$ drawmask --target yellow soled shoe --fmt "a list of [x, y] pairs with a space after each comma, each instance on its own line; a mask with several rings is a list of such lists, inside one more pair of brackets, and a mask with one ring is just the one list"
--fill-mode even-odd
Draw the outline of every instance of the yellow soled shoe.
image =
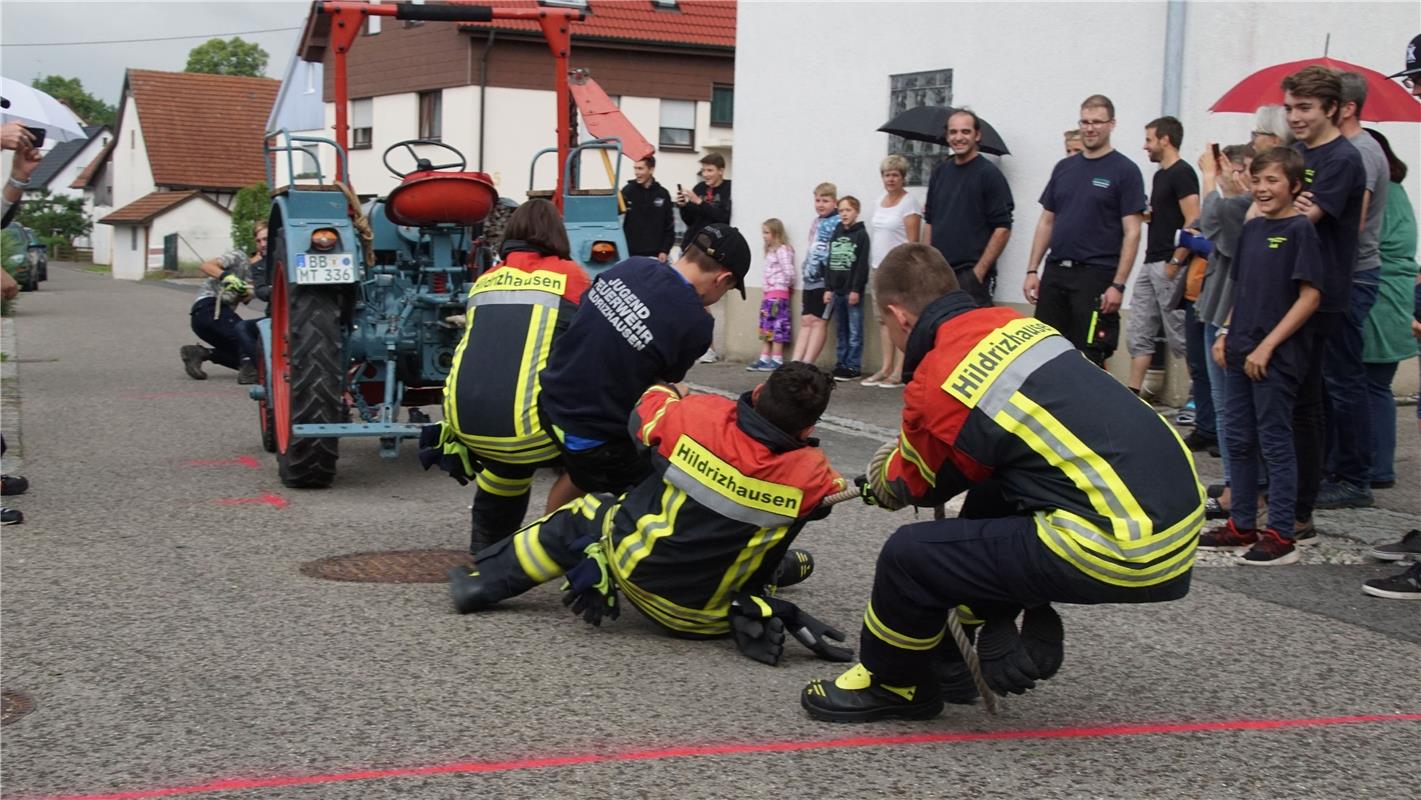
[[935, 682], [917, 686], [891, 686], [881, 683], [861, 664], [857, 664], [832, 681], [812, 680], [801, 693], [801, 706], [815, 719], [834, 722], [868, 722], [886, 719], [928, 719], [936, 716], [943, 710], [943, 700]]

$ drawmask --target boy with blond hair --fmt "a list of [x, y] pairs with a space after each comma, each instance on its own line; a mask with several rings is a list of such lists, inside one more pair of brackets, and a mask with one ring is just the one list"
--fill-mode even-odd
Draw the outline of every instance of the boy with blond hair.
[[813, 363], [818, 359], [827, 337], [825, 282], [833, 233], [839, 222], [837, 187], [833, 183], [823, 182], [814, 188], [814, 205], [816, 216], [810, 227], [808, 253], [802, 268], [801, 293], [801, 330], [792, 360]]

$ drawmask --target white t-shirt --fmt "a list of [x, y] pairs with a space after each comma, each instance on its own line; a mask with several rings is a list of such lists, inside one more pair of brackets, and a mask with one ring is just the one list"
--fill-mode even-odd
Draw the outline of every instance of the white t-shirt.
[[905, 220], [910, 216], [917, 215], [921, 217], [922, 209], [916, 198], [910, 193], [904, 195], [895, 206], [885, 208], [882, 204], [888, 195], [879, 198], [870, 221], [870, 266], [876, 269], [885, 255], [895, 247], [908, 242]]

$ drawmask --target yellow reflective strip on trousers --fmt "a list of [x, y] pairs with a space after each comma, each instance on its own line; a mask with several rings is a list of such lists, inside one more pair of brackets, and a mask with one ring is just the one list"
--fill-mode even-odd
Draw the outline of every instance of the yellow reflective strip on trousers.
[[510, 479], [495, 475], [484, 469], [476, 477], [476, 484], [479, 489], [502, 497], [517, 497], [527, 493], [531, 487], [533, 480], [531, 476], [525, 479]]
[[1052, 552], [1074, 568], [1094, 579], [1113, 585], [1128, 588], [1140, 588], [1164, 583], [1186, 573], [1193, 566], [1197, 539], [1182, 546], [1178, 552], [1165, 561], [1138, 570], [1103, 560], [1081, 547], [1080, 542], [1069, 533], [1048, 524], [1043, 514], [1038, 514], [1036, 520], [1038, 537]]
[[724, 608], [720, 613], [708, 613], [687, 609], [661, 597], [642, 590], [630, 582], [619, 578], [619, 586], [625, 597], [643, 613], [662, 626], [678, 632], [703, 635], [722, 635], [730, 631]]
[[946, 630], [946, 626], [934, 636], [930, 638], [922, 638], [912, 637], [898, 632], [889, 627], [878, 618], [870, 602], [866, 608], [864, 619], [865, 625], [875, 637], [896, 648], [917, 651], [925, 651], [933, 649], [939, 645], [943, 639]]
[[616, 563], [621, 575], [631, 576], [639, 562], [649, 555], [657, 540], [674, 533], [675, 518], [687, 498], [686, 492], [668, 483], [661, 496], [661, 512], [644, 515], [638, 519], [636, 529], [617, 543]]
[[551, 558], [538, 540], [541, 525], [536, 524], [525, 528], [514, 535], [513, 545], [520, 566], [529, 578], [540, 583], [548, 581], [560, 575], [563, 571]]

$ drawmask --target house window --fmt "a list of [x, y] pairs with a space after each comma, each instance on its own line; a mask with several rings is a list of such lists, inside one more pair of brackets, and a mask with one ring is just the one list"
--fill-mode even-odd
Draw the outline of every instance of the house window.
[[372, 146], [373, 132], [373, 99], [365, 98], [351, 102], [350, 126], [352, 130], [351, 149], [367, 149]]
[[419, 94], [419, 138], [425, 140], [440, 141], [442, 129], [442, 90], [436, 90], [431, 92], [423, 92]]
[[[382, 21], [383, 17], [371, 15], [366, 17], [366, 21], [364, 33], [367, 35], [375, 35], [381, 32]], [[379, 0], [368, 0], [373, 3], [379, 2]]]
[[660, 100], [660, 122], [659, 147], [663, 149], [676, 150], [695, 150], [695, 102], [679, 100]]
[[138, 230], [136, 226], [130, 226], [130, 249], [135, 251], [138, 250]]
[[[929, 71], [890, 75], [890, 100], [889, 119], [909, 109], [924, 106], [950, 106], [952, 98], [952, 68]], [[911, 140], [889, 135], [888, 154], [901, 154], [909, 161], [909, 169], [905, 179], [905, 186], [926, 186], [935, 166], [950, 152], [946, 146]]]
[[662, 10], [676, 11], [679, 10], [678, 0], [651, 0], [652, 4], [655, 9]]
[[713, 85], [710, 112], [710, 125], [715, 126], [731, 127], [733, 123], [734, 89], [729, 85]]
[[588, 5], [587, 0], [539, 0], [539, 4], [548, 7], [561, 7], [581, 9], [587, 9]]

